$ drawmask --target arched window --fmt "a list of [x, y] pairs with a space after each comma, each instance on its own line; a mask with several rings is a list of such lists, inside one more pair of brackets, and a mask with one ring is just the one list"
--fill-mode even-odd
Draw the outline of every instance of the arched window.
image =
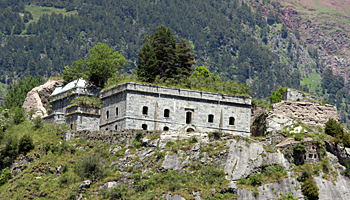
[[118, 127], [116, 124], [115, 126], [115, 130], [119, 130], [117, 129]]
[[213, 123], [214, 121], [214, 115], [210, 114], [209, 116], [208, 114], [208, 121], [209, 123]]
[[146, 106], [144, 106], [142, 110], [142, 114], [145, 115], [149, 114], [148, 113], [148, 107]]
[[147, 130], [147, 125], [146, 124], [142, 124], [142, 128], [143, 130]]
[[169, 127], [165, 126], [164, 125], [163, 131], [169, 131]]
[[189, 124], [192, 122], [192, 112], [186, 112], [186, 123]]
[[118, 111], [118, 107], [116, 107], [116, 116], [120, 115], [119, 114]]
[[169, 117], [170, 115], [170, 110], [169, 109], [165, 109], [164, 112], [164, 117]]
[[109, 119], [109, 111], [106, 111], [106, 119]]
[[230, 117], [229, 120], [229, 125], [234, 125], [235, 123], [235, 118], [234, 117]]

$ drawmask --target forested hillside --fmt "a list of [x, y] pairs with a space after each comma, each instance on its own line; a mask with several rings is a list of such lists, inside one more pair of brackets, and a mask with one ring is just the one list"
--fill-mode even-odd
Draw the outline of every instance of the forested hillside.
[[[1, 20], [2, 46], [0, 51], [1, 63], [1, 81], [9, 83], [7, 78], [15, 78], [29, 74], [47, 76], [54, 76], [60, 74], [65, 65], [69, 65], [80, 57], [86, 56], [89, 48], [99, 42], [104, 42], [123, 54], [129, 60], [125, 71], [130, 72], [136, 65], [138, 52], [146, 35], [153, 32], [157, 26], [162, 25], [172, 28], [179, 37], [189, 40], [197, 59], [197, 65], [206, 65], [212, 71], [216, 70], [228, 78], [244, 82], [255, 79], [264, 80], [257, 82], [251, 81], [258, 97], [268, 96], [271, 90], [281, 86], [299, 87], [299, 71], [293, 72], [292, 67], [281, 62], [277, 58], [271, 51], [266, 40], [264, 44], [259, 39], [266, 37], [270, 29], [270, 25], [280, 22], [277, 16], [275, 20], [269, 21], [262, 17], [261, 11], [253, 12], [248, 4], [237, 1], [206, 1], [120, 1], [91, 1], [87, 2], [77, 1], [72, 2], [66, 1], [47, 1], [32, 3], [22, 1], [2, 3], [3, 18], [8, 20]], [[42, 15], [37, 22], [33, 20], [26, 20], [31, 18], [28, 9], [41, 5], [44, 12], [49, 7], [64, 8], [69, 11], [76, 10], [78, 14], [66, 15], [60, 14]], [[254, 37], [258, 31], [258, 40]]]
[[178, 39], [185, 38], [196, 55], [196, 66], [204, 65], [212, 72], [217, 71], [220, 75], [229, 79], [248, 84], [253, 91], [252, 96], [256, 98], [266, 98], [276, 89], [286, 86], [312, 92], [318, 95], [321, 99], [338, 106], [344, 123], [348, 121], [347, 107], [348, 101], [347, 79], [336, 78], [323, 80], [329, 71], [325, 75], [324, 60], [320, 59], [320, 50], [316, 44], [310, 44], [305, 32], [298, 33], [301, 26], [291, 26], [290, 22], [291, 8], [284, 3], [267, 0], [260, 1], [218, 0], [187, 1], [163, 0], [90, 1], [74, 0], [69, 1], [43, 0], [30, 1], [26, 0], [0, 0], [0, 82], [8, 85], [22, 77], [30, 75], [40, 75], [44, 77], [60, 76], [64, 68], [80, 58], [84, 59], [88, 56], [89, 50], [99, 42], [106, 43], [116, 51], [120, 52], [127, 60], [124, 72], [130, 73], [137, 65], [137, 58], [145, 37], [155, 31], [156, 27], [163, 25], [173, 29]]

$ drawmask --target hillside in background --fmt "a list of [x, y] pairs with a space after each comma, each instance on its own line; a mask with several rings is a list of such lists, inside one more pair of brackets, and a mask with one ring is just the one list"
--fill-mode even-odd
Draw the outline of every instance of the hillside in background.
[[41, 0], [34, 1], [22, 0], [17, 1], [4, 0], [0, 1], [0, 82], [8, 85], [25, 76], [32, 75], [40, 75], [46, 77], [59, 76], [66, 65], [70, 65], [80, 57], [85, 59], [91, 48], [99, 42], [104, 42], [123, 54], [128, 61], [124, 71], [130, 73], [137, 65], [137, 57], [145, 36], [154, 32], [157, 26], [162, 25], [172, 28], [178, 37], [187, 39], [196, 56], [197, 66], [206, 65], [212, 72], [216, 71], [226, 78], [248, 84], [253, 91], [252, 96], [256, 98], [266, 98], [277, 88], [286, 86], [314, 93], [321, 99], [337, 106], [343, 123], [348, 123], [348, 98], [350, 85], [348, 79], [348, 38], [349, 20], [348, 13], [350, 9], [349, 3], [345, 1], [294, 1], [290, 0], [278, 1], [240, 1], [236, 0], [170, 1], [133, 0], [121, 1], [87, 1], [75, 0], [71, 1]]

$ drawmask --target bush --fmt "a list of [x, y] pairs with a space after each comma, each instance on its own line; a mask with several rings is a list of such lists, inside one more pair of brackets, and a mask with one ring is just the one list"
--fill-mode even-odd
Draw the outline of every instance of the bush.
[[26, 153], [35, 148], [34, 147], [34, 146], [32, 138], [27, 134], [26, 134], [20, 139], [18, 147], [19, 153]]
[[42, 116], [38, 116], [33, 119], [34, 127], [35, 129], [39, 129], [43, 127], [44, 123], [41, 117]]
[[294, 138], [296, 141], [301, 141], [302, 139], [302, 135], [300, 134], [296, 134]]
[[301, 185], [302, 192], [307, 199], [310, 200], [318, 200], [319, 193], [319, 189], [318, 188], [314, 182], [312, 178], [309, 178], [305, 180]]
[[198, 139], [194, 136], [189, 139], [189, 143], [197, 143], [198, 141]]
[[12, 176], [11, 172], [6, 166], [6, 168], [2, 170], [0, 178], [0, 186], [6, 183], [8, 183], [6, 182], [12, 178]]
[[326, 122], [325, 127], [325, 133], [334, 137], [337, 137], [342, 138], [344, 133], [342, 126], [335, 120], [331, 118]]
[[75, 166], [74, 170], [76, 174], [80, 176], [82, 179], [87, 178], [94, 180], [96, 180], [102, 176], [103, 174], [101, 162], [100, 157], [99, 155], [95, 155], [91, 154], [84, 157], [80, 160], [79, 160]]
[[305, 153], [306, 151], [305, 146], [301, 143], [297, 143], [299, 144], [296, 144], [293, 148], [295, 152], [300, 153]]
[[13, 113], [14, 111], [13, 119], [15, 124], [19, 124], [25, 120], [25, 112], [23, 108], [14, 108]]

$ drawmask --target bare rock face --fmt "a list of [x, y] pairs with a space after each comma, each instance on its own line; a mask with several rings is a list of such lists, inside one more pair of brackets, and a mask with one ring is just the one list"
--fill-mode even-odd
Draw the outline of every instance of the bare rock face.
[[296, 118], [300, 119], [302, 123], [312, 126], [321, 126], [323, 127], [330, 117], [338, 121], [338, 116], [336, 107], [328, 104], [322, 105], [318, 103], [306, 102], [293, 102], [283, 101], [273, 105], [273, 114], [276, 116], [281, 118], [285, 117], [290, 118]]
[[32, 109], [34, 109], [35, 113], [32, 117], [35, 117], [40, 115], [43, 116], [47, 116], [47, 112], [46, 107], [47, 103], [49, 102], [50, 96], [54, 88], [63, 84], [63, 80], [57, 80], [59, 81], [53, 80], [49, 80], [44, 84], [34, 88], [28, 93], [22, 107], [28, 112]]
[[275, 153], [270, 153], [266, 151], [261, 143], [252, 143], [248, 145], [245, 141], [241, 140], [238, 141], [234, 140], [228, 142], [230, 147], [224, 170], [226, 174], [226, 179], [230, 180], [235, 181], [239, 180], [241, 178], [245, 178], [249, 176], [256, 169], [260, 167], [263, 162], [269, 165], [279, 164], [285, 168], [289, 168], [289, 164], [287, 158], [286, 160], [284, 156], [279, 150]]

